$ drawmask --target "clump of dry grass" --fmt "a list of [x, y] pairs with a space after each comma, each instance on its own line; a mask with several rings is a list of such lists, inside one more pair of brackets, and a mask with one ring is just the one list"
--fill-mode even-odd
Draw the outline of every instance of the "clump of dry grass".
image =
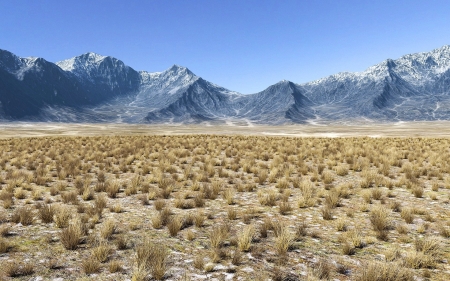
[[361, 267], [361, 269], [355, 280], [360, 281], [371, 281], [375, 280], [386, 281], [394, 280], [403, 281], [410, 281], [415, 280], [414, 276], [411, 271], [403, 267], [398, 263], [387, 263], [372, 261], [374, 262], [368, 262], [365, 266]]
[[391, 227], [391, 219], [390, 219], [388, 211], [382, 206], [377, 206], [372, 209], [370, 213], [370, 220], [372, 224], [373, 229], [377, 232], [377, 237], [382, 240], [387, 240], [388, 231]]
[[38, 211], [39, 217], [43, 223], [51, 223], [53, 222], [53, 218], [55, 211], [54, 207], [53, 206], [48, 204], [44, 204], [44, 205], [40, 207]]
[[99, 272], [101, 268], [101, 264], [100, 263], [97, 259], [93, 257], [90, 257], [81, 261], [81, 266], [85, 274], [92, 274], [97, 273]]
[[71, 216], [72, 218], [72, 213], [70, 209], [67, 207], [59, 205], [57, 208], [54, 215], [54, 219], [55, 223], [58, 228], [63, 228], [68, 226]]
[[8, 252], [11, 247], [7, 240], [1, 237], [0, 238], [0, 254], [2, 254]]
[[157, 280], [162, 280], [167, 270], [167, 261], [169, 254], [165, 246], [157, 242], [146, 239], [145, 238], [144, 242], [136, 247], [136, 257], [137, 267], [145, 269], [150, 271], [153, 278]]
[[283, 256], [285, 255], [292, 245], [294, 241], [294, 237], [284, 225], [281, 229], [276, 231], [275, 246], [276, 251], [278, 255]]
[[108, 245], [106, 243], [102, 243], [92, 249], [92, 257], [94, 257], [98, 262], [103, 263], [107, 261], [109, 257], [112, 252], [112, 248]]
[[113, 234], [116, 232], [117, 228], [116, 222], [114, 220], [110, 219], [107, 219], [103, 224], [100, 229], [100, 236], [104, 239], [111, 239]]
[[83, 230], [81, 228], [79, 224], [70, 224], [68, 227], [63, 229], [60, 233], [60, 240], [64, 247], [68, 250], [75, 250], [77, 249], [80, 242], [80, 240], [83, 234]]
[[227, 211], [227, 216], [229, 220], [235, 220], [237, 217], [237, 210], [234, 208], [228, 208]]
[[314, 264], [313, 268], [313, 272], [314, 276], [315, 276], [321, 280], [327, 280], [331, 278], [333, 271], [335, 271], [335, 267], [329, 261], [322, 259], [321, 259], [316, 263]]
[[193, 263], [194, 268], [201, 270], [203, 270], [205, 265], [204, 258], [204, 256], [202, 255], [198, 255], [194, 258]]
[[226, 225], [223, 224], [219, 225], [214, 225], [211, 230], [209, 234], [209, 236], [211, 247], [216, 248], [220, 248], [228, 237], [229, 233], [229, 227]]
[[401, 210], [401, 216], [405, 221], [406, 223], [411, 224], [413, 223], [414, 219], [414, 213], [412, 209], [410, 208], [405, 208]]
[[26, 206], [18, 209], [17, 209], [13, 215], [12, 220], [13, 222], [20, 223], [25, 226], [33, 224], [34, 219], [34, 215], [32, 210], [30, 207]]
[[321, 210], [322, 216], [324, 220], [333, 220], [333, 212], [332, 208], [328, 205], [326, 205], [321, 208]]
[[280, 214], [285, 215], [286, 215], [292, 212], [293, 209], [290, 203], [288, 202], [281, 202], [277, 205], [279, 205], [279, 210]]
[[179, 216], [174, 216], [167, 225], [169, 232], [172, 237], [175, 237], [181, 229], [183, 225], [183, 219]]
[[250, 250], [255, 233], [255, 228], [253, 225], [249, 225], [245, 227], [244, 228], [238, 236], [238, 247], [240, 251], [242, 251], [246, 252]]
[[15, 260], [14, 261], [8, 262], [2, 264], [2, 270], [5, 275], [9, 277], [14, 277], [12, 278], [18, 277], [31, 275], [33, 274], [35, 270], [35, 266], [31, 263], [26, 263]]

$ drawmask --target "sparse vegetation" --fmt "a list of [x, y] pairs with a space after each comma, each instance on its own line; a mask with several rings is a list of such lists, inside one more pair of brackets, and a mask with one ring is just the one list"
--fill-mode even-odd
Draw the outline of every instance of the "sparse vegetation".
[[[0, 139], [0, 266], [5, 277], [42, 276], [46, 279], [66, 274], [61, 265], [82, 270], [72, 272], [70, 278], [82, 279], [91, 274], [97, 274], [99, 279], [160, 280], [177, 276], [208, 273], [214, 279], [226, 272], [244, 280], [257, 280], [269, 275], [275, 280], [299, 280], [298, 272], [290, 271], [301, 261], [308, 279], [371, 280], [411, 280], [425, 278], [432, 280], [448, 280], [450, 268], [447, 264], [450, 232], [449, 211], [450, 161], [449, 139], [427, 138], [303, 138], [194, 135], [187, 136], [50, 137], [19, 139]], [[44, 256], [49, 262], [33, 262], [37, 253]]]

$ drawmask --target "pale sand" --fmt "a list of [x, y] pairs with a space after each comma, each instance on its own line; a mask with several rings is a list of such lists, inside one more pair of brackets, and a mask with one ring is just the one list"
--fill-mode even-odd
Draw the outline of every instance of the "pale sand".
[[194, 134], [240, 135], [280, 136], [301, 137], [358, 137], [362, 136], [373, 137], [450, 137], [450, 121], [432, 121], [430, 122], [414, 122], [380, 123], [357, 125], [334, 124], [324, 125], [288, 125], [278, 126], [256, 125], [248, 126], [226, 125], [157, 125], [135, 124], [78, 124], [56, 123], [0, 123], [0, 138], [25, 137], [52, 136], [93, 136], [116, 135], [171, 135]]

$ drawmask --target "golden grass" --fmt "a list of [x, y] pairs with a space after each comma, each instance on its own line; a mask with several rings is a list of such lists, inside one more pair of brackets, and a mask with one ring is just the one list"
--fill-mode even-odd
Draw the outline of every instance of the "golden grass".
[[[288, 269], [302, 263], [308, 279], [372, 280], [409, 280], [426, 276], [432, 280], [448, 280], [448, 264], [441, 262], [450, 258], [445, 249], [449, 247], [450, 228], [449, 215], [450, 160], [449, 140], [428, 138], [301, 138], [198, 135], [185, 136], [54, 137], [0, 140], [0, 247], [2, 268], [11, 268], [8, 274], [43, 276], [48, 279], [65, 274], [63, 269], [43, 263], [32, 263], [33, 271], [24, 270], [25, 264], [9, 264], [14, 259], [24, 259], [37, 253], [57, 259], [59, 265], [80, 268], [70, 278], [82, 279], [87, 274], [97, 274], [101, 280], [129, 279], [134, 280], [160, 279], [182, 276], [186, 278], [207, 272], [211, 278], [218, 278], [225, 272], [244, 280], [256, 280], [267, 277], [297, 280], [306, 277]], [[367, 273], [363, 273], [356, 264], [366, 264]], [[375, 261], [382, 255], [386, 256], [386, 262]], [[343, 255], [347, 262], [342, 266]]]

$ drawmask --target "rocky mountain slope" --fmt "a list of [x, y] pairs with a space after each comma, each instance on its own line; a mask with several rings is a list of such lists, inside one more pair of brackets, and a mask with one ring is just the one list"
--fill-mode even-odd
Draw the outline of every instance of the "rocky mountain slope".
[[226, 89], [198, 77], [187, 68], [175, 65], [165, 71], [152, 73], [135, 70], [115, 58], [89, 53], [54, 64], [41, 58], [20, 58], [7, 51], [0, 50], [0, 119], [4, 121], [106, 122], [155, 123], [243, 122], [248, 123], [277, 124], [315, 122], [326, 122], [340, 120], [404, 121], [419, 120], [450, 120], [450, 46], [445, 46], [430, 52], [407, 55], [395, 60], [389, 59], [358, 73], [340, 73], [315, 81], [299, 85], [289, 81], [282, 81], [259, 93], [244, 95]]

